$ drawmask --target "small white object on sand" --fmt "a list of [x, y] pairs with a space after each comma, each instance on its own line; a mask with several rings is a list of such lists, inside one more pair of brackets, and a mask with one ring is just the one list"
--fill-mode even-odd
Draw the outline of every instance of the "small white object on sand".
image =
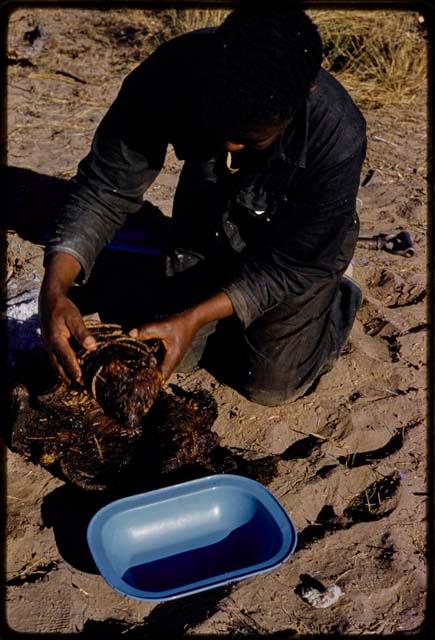
[[343, 596], [344, 593], [339, 586], [334, 584], [327, 587], [325, 591], [321, 592], [313, 587], [305, 587], [302, 592], [301, 596], [305, 600], [312, 606], [316, 608], [326, 608], [331, 606], [337, 602], [339, 598]]

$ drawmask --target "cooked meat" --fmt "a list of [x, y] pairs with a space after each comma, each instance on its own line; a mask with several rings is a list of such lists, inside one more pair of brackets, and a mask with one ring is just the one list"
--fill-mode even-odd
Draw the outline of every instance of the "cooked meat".
[[[217, 415], [216, 403], [207, 392], [169, 394], [161, 390], [162, 378], [159, 368], [162, 351], [161, 341], [142, 342], [125, 336], [119, 326], [97, 324], [90, 326], [98, 347], [93, 351], [79, 350], [78, 357], [83, 371], [84, 387], [68, 386], [62, 382], [42, 395], [31, 397], [25, 385], [16, 385], [12, 392], [12, 447], [32, 460], [48, 468], [54, 473], [84, 489], [104, 489], [116, 483], [120, 472], [128, 468], [140, 439], [142, 439], [142, 468], [165, 472], [185, 464], [201, 461], [217, 443], [217, 435], [210, 430]], [[144, 419], [158, 396], [159, 400], [149, 419]]]
[[134, 447], [143, 432], [140, 427], [121, 426], [117, 421], [106, 415], [98, 404], [87, 392], [69, 387], [60, 382], [54, 389], [31, 400], [27, 390], [23, 385], [17, 385], [12, 392], [12, 409], [14, 422], [11, 441], [12, 447], [25, 456], [47, 468], [55, 474], [85, 489], [104, 489], [129, 463], [134, 452]]
[[97, 490], [119, 488], [124, 481], [138, 487], [160, 482], [162, 475], [195, 466], [207, 473], [239, 473], [268, 482], [275, 472], [279, 456], [271, 456], [255, 461], [249, 461], [219, 446], [219, 436], [211, 430], [217, 416], [217, 405], [212, 396], [204, 390], [189, 392], [171, 384], [171, 392], [163, 391], [159, 363], [162, 356], [161, 341], [144, 343], [124, 335], [118, 325], [97, 325], [90, 327], [97, 340], [97, 350], [78, 353], [84, 375], [85, 387], [69, 386], [62, 382], [43, 394], [31, 397], [26, 387], [20, 383], [12, 390], [12, 447], [25, 456], [47, 468], [56, 475], [84, 489]]
[[126, 336], [118, 325], [106, 325], [97, 323], [88, 325], [97, 341], [97, 348], [92, 351], [82, 350], [77, 354], [82, 369], [85, 386], [101, 406], [107, 415], [112, 416], [122, 424], [131, 427], [138, 426], [154, 402], [161, 388], [163, 381], [159, 365], [163, 350], [161, 341], [155, 340], [143, 342]]
[[207, 463], [209, 452], [219, 444], [219, 437], [211, 429], [217, 417], [217, 406], [215, 401], [209, 393], [203, 390], [195, 392], [187, 392], [176, 386], [171, 384], [172, 393], [161, 392], [152, 410], [147, 417], [145, 424], [146, 428], [146, 437], [143, 441], [146, 459], [158, 472], [166, 473], [184, 465]]

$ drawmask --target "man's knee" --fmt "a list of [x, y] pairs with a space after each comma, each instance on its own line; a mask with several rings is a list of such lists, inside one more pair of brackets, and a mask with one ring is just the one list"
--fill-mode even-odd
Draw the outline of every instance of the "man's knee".
[[296, 392], [292, 392], [277, 390], [267, 390], [254, 388], [249, 390], [240, 390], [241, 393], [250, 401], [263, 406], [274, 407], [285, 405], [297, 400], [301, 395]]
[[306, 384], [301, 389], [300, 382], [300, 376], [295, 372], [288, 371], [284, 373], [275, 369], [269, 371], [269, 376], [263, 367], [260, 372], [250, 371], [249, 381], [245, 384], [239, 384], [237, 390], [247, 399], [260, 405], [272, 407], [288, 404], [298, 399], [305, 392]]

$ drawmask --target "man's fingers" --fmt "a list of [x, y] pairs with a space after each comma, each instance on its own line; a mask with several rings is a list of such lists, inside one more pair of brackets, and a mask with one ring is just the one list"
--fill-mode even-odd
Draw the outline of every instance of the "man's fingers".
[[68, 375], [70, 379], [82, 384], [82, 377], [81, 370], [74, 352], [70, 346], [68, 340], [61, 336], [55, 336], [52, 341], [52, 349], [59, 365], [62, 367], [64, 373]]
[[53, 364], [60, 377], [68, 382], [75, 381], [82, 385], [82, 373], [76, 355], [70, 343], [72, 338], [80, 347], [91, 350], [96, 349], [97, 343], [91, 332], [86, 326], [79, 310], [73, 302], [64, 295], [52, 297], [47, 295], [45, 298], [40, 296], [41, 337], [45, 347], [51, 358]]
[[91, 350], [96, 348], [97, 344], [95, 339], [88, 328], [86, 327], [80, 314], [78, 312], [74, 317], [70, 319], [68, 324], [68, 328], [71, 334], [80, 345], [85, 348]]
[[129, 332], [129, 336], [140, 340], [145, 340], [160, 339], [162, 342], [167, 353], [171, 350], [172, 336], [168, 335], [167, 334], [163, 327], [159, 324], [160, 325], [144, 325], [140, 327], [131, 329]]
[[154, 325], [145, 325], [140, 327], [131, 329], [129, 332], [130, 337], [136, 338], [140, 340], [148, 339], [159, 338], [163, 339], [161, 327], [154, 327]]
[[158, 338], [158, 339], [162, 340], [166, 350], [165, 356], [161, 365], [161, 370], [164, 382], [168, 379], [177, 365], [176, 358], [169, 344], [170, 340], [166, 337], [164, 329], [161, 324], [156, 325], [152, 324], [148, 324], [137, 328], [130, 330], [129, 335], [134, 338], [145, 340]]
[[54, 353], [49, 353], [49, 357], [53, 367], [59, 378], [60, 377], [65, 383], [69, 384], [71, 383], [71, 379], [67, 376], [63, 368], [59, 363]]
[[171, 366], [171, 362], [169, 361], [168, 363], [168, 358], [165, 358], [161, 366], [161, 370], [164, 384], [167, 382], [172, 372]]
[[164, 384], [168, 381], [170, 377], [175, 370], [181, 360], [181, 358], [175, 355], [168, 351], [167, 351], [162, 363], [161, 368]]

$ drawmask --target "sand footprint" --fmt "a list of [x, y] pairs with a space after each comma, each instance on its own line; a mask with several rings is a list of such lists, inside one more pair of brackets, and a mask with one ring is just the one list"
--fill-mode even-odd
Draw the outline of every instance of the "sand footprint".
[[400, 487], [401, 479], [398, 471], [394, 472], [374, 482], [352, 499], [344, 509], [342, 515], [337, 515], [331, 505], [323, 506], [316, 518], [316, 522], [305, 527], [299, 534], [298, 550], [308, 546], [339, 530], [346, 530], [359, 523], [379, 520], [390, 515], [397, 507], [400, 496]]

